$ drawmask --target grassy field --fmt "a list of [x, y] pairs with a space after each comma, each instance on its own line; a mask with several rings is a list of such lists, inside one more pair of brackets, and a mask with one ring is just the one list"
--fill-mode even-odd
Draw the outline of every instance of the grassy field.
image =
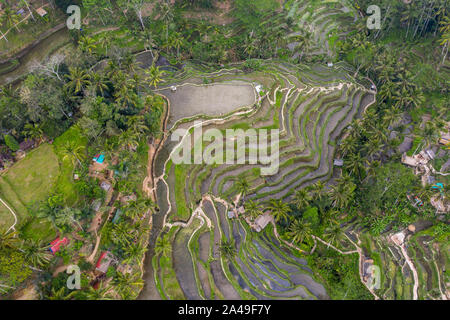
[[55, 192], [63, 194], [65, 200], [67, 205], [72, 205], [76, 202], [78, 198], [73, 179], [73, 172], [74, 166], [70, 159], [64, 159], [61, 151], [64, 145], [65, 144], [70, 141], [75, 141], [77, 145], [82, 146], [87, 146], [87, 140], [81, 133], [80, 129], [77, 127], [71, 127], [71, 128], [54, 140], [54, 149], [59, 161], [61, 167], [60, 169], [61, 171], [56, 184], [55, 188]]
[[[28, 207], [46, 198], [53, 188], [59, 176], [60, 170], [57, 157], [53, 150], [52, 146], [48, 144], [42, 144], [42, 145], [28, 153], [26, 157], [17, 162], [6, 172], [0, 178], [0, 195], [5, 202], [14, 210], [18, 218], [18, 225], [24, 224], [29, 231], [37, 231], [36, 235], [43, 235], [45, 238], [51, 231], [51, 226], [48, 222], [40, 221], [37, 223], [31, 223]], [[11, 213], [2, 205], [0, 209], [0, 221], [8, 223], [8, 228], [13, 221]]]

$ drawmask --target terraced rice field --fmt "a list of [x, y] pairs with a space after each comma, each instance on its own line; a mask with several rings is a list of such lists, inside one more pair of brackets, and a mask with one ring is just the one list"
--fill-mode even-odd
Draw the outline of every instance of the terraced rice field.
[[[375, 263], [380, 266], [382, 272], [381, 277], [381, 285], [377, 292], [380, 298], [385, 300], [404, 299], [413, 299], [414, 295], [414, 282], [413, 273], [399, 247], [395, 245], [387, 239], [373, 239], [367, 235], [362, 235], [363, 243], [367, 255], [374, 259]], [[413, 263], [418, 275], [418, 284], [417, 295], [418, 299], [441, 299], [444, 294], [446, 286], [444, 282], [444, 271], [437, 266], [446, 266], [448, 252], [448, 248], [440, 247], [434, 242], [432, 237], [422, 234], [417, 234], [410, 237], [407, 246], [407, 252]]]
[[[256, 87], [262, 84], [262, 92], [255, 92], [257, 99], [252, 105], [240, 104], [233, 110], [215, 106], [215, 100], [211, 98], [208, 114], [190, 114], [184, 119], [169, 117], [167, 129], [185, 128], [191, 130], [195, 120], [203, 122], [203, 130], [214, 128], [223, 131], [227, 129], [280, 129], [279, 171], [271, 176], [261, 176], [262, 164], [174, 164], [169, 156], [179, 143], [167, 138], [156, 158], [154, 171], [160, 212], [155, 215], [152, 238], [171, 234], [173, 265], [161, 267], [156, 256], [153, 260], [142, 297], [148, 298], [153, 287], [158, 290], [160, 298], [175, 298], [181, 295], [188, 299], [327, 299], [328, 295], [297, 251], [286, 246], [276, 238], [272, 223], [259, 233], [253, 232], [244, 218], [228, 219], [227, 212], [233, 208], [233, 200], [239, 193], [235, 184], [237, 178], [245, 176], [251, 187], [245, 199], [255, 199], [263, 203], [271, 199], [289, 199], [293, 192], [319, 180], [326, 181], [332, 177], [335, 146], [343, 129], [368, 106], [374, 102], [374, 93], [352, 79], [340, 65], [335, 68], [296, 66], [283, 63], [265, 62], [261, 72], [243, 73], [238, 67], [214, 73], [205, 73], [202, 67], [187, 68], [173, 80], [173, 84], [187, 82], [200, 84], [202, 77], [219, 86], [230, 85], [229, 90], [244, 93], [243, 102], [253, 96], [237, 86]], [[171, 114], [176, 114], [178, 109], [191, 110], [185, 99], [174, 100], [169, 97]], [[226, 257], [221, 253], [220, 246], [227, 241], [231, 242], [236, 251], [235, 255]], [[165, 288], [165, 283], [179, 283], [177, 290]], [[192, 141], [205, 147], [211, 143], [203, 141]], [[245, 155], [249, 153], [252, 145], [247, 143]], [[190, 101], [196, 101], [193, 94]]]

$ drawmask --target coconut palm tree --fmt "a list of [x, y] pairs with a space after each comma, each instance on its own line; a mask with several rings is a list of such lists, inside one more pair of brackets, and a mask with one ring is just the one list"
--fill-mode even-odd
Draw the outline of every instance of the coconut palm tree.
[[120, 146], [125, 147], [130, 150], [136, 149], [139, 144], [138, 139], [138, 138], [136, 134], [130, 130], [127, 130], [123, 132], [122, 133], [119, 137], [119, 141], [118, 142]]
[[313, 198], [316, 199], [321, 200], [324, 194], [325, 186], [325, 184], [320, 180], [317, 181], [317, 182], [310, 186], [313, 193]]
[[385, 112], [383, 117], [383, 121], [385, 126], [391, 126], [396, 123], [399, 119], [401, 115], [401, 111], [399, 107], [395, 107], [395, 106], [391, 108], [387, 108]]
[[92, 54], [94, 50], [95, 50], [97, 46], [95, 41], [93, 38], [86, 36], [81, 36], [79, 42], [78, 40], [78, 44], [82, 52], [90, 54]]
[[345, 163], [345, 167], [351, 175], [355, 176], [361, 179], [361, 172], [364, 170], [363, 161], [360, 154], [358, 153], [354, 153], [349, 156]]
[[289, 215], [288, 215], [291, 210], [288, 204], [284, 203], [283, 203], [281, 199], [271, 199], [267, 208], [267, 209], [271, 211], [271, 213], [275, 219], [276, 222], [280, 222], [278, 221], [283, 220], [287, 222], [289, 219]]
[[118, 272], [114, 280], [113, 279], [114, 288], [120, 295], [124, 300], [128, 300], [134, 288], [138, 290], [142, 288], [144, 284], [142, 279], [140, 278], [138, 274], [127, 273], [123, 274], [122, 272]]
[[304, 242], [306, 240], [312, 235], [312, 230], [311, 225], [309, 222], [302, 220], [297, 219], [293, 221], [293, 222], [289, 227], [289, 232], [288, 230], [287, 235], [291, 238], [293, 243], [295, 242], [296, 243], [300, 244]]
[[298, 209], [300, 210], [305, 208], [308, 207], [313, 198], [312, 199], [311, 193], [306, 189], [304, 188], [295, 192], [293, 202], [297, 208]]
[[344, 237], [344, 234], [342, 229], [339, 224], [335, 222], [329, 227], [325, 229], [324, 234], [329, 243], [336, 246]]
[[136, 116], [129, 117], [127, 122], [128, 128], [128, 130], [131, 130], [135, 135], [139, 136], [147, 132], [148, 132], [148, 128], [145, 124], [145, 121], [144, 116], [140, 115], [136, 115]]
[[116, 103], [118, 104], [121, 109], [124, 109], [131, 105], [134, 105], [136, 100], [137, 95], [134, 91], [133, 83], [131, 81], [127, 81], [124, 83], [115, 90], [114, 95]]
[[14, 249], [18, 248], [19, 244], [18, 232], [14, 231], [0, 230], [0, 250], [8, 248], [13, 249]]
[[48, 263], [52, 259], [52, 255], [48, 252], [49, 245], [44, 245], [42, 240], [29, 239], [25, 241], [22, 246], [21, 250], [24, 254], [26, 260], [30, 262], [33, 267], [42, 267]]
[[39, 143], [42, 142], [43, 136], [44, 136], [43, 131], [40, 124], [36, 123], [32, 124], [31, 123], [27, 123], [24, 127], [24, 133], [26, 137], [27, 135], [27, 139], [36, 140], [40, 141], [39, 142]]
[[1, 16], [2, 22], [4, 22], [6, 26], [7, 29], [14, 27], [20, 32], [20, 29], [18, 28], [18, 24], [20, 20], [20, 16], [17, 14], [15, 12], [11, 7], [8, 6], [4, 8]]
[[141, 266], [142, 262], [142, 258], [146, 252], [146, 248], [139, 243], [132, 243], [132, 244], [128, 246], [124, 249], [125, 257], [126, 257], [123, 262], [129, 264], [136, 262]]
[[81, 211], [77, 209], [68, 207], [66, 207], [61, 210], [57, 210], [56, 213], [53, 218], [54, 223], [58, 229], [64, 229], [64, 227], [70, 227], [75, 225], [77, 226], [82, 230], [82, 225], [78, 222], [77, 218], [81, 213]]
[[342, 141], [339, 145], [339, 149], [342, 153], [342, 157], [346, 157], [344, 156], [348, 153], [353, 153], [356, 149], [357, 139], [351, 136], [348, 136], [347, 138]]
[[422, 129], [421, 135], [426, 144], [426, 148], [435, 143], [439, 140], [440, 135], [435, 125], [432, 121], [430, 121], [425, 124], [425, 127], [423, 131]]
[[168, 236], [163, 236], [165, 237], [159, 237], [156, 242], [155, 247], [155, 251], [156, 255], [160, 255], [168, 257], [170, 257], [170, 255], [172, 251], [172, 247], [171, 243], [167, 237]]
[[246, 178], [244, 177], [239, 177], [237, 181], [235, 183], [237, 189], [239, 193], [241, 193], [243, 198], [248, 193], [250, 186]]
[[169, 1], [165, 0], [162, 0], [164, 1], [160, 1], [157, 5], [158, 9], [158, 12], [160, 12], [160, 16], [159, 18], [165, 25], [165, 34], [166, 42], [168, 39], [168, 34], [169, 26], [172, 21], [174, 17], [174, 16], [171, 5], [170, 5]]
[[103, 98], [105, 90], [109, 89], [108, 88], [108, 86], [106, 83], [105, 78], [101, 75], [95, 72], [92, 72], [90, 75], [91, 82], [91, 86], [95, 91], [96, 93], [100, 93], [100, 94]]
[[105, 50], [105, 55], [108, 56], [108, 50], [111, 46], [112, 42], [112, 39], [107, 32], [103, 33], [99, 41], [99, 45]]
[[80, 166], [83, 166], [81, 162], [81, 160], [85, 158], [85, 146], [77, 144], [74, 140], [68, 140], [63, 144], [61, 149], [60, 150], [63, 160], [67, 159], [72, 162], [73, 166], [75, 163], [76, 160]]
[[257, 218], [262, 212], [262, 208], [260, 204], [251, 200], [247, 200], [244, 206], [245, 208], [245, 212], [253, 219]]
[[144, 48], [147, 50], [149, 50], [153, 60], [155, 60], [155, 57], [153, 53], [153, 48], [155, 45], [154, 37], [151, 30], [149, 29], [147, 29], [140, 32], [138, 37], [144, 44]]
[[68, 81], [65, 85], [66, 88], [70, 90], [75, 94], [79, 93], [81, 91], [86, 87], [91, 84], [90, 79], [90, 75], [84, 70], [78, 67], [69, 67], [69, 74], [65, 75], [65, 76], [68, 80]]
[[443, 65], [445, 61], [449, 50], [450, 42], [450, 18], [446, 15], [440, 22], [441, 26], [439, 30], [442, 34], [441, 36], [440, 43], [443, 47], [442, 52], [443, 58], [442, 63]]
[[50, 291], [50, 295], [46, 297], [46, 299], [51, 300], [55, 300], [59, 301], [64, 300], [69, 300], [78, 292], [74, 291], [68, 294], [66, 292], [66, 288], [64, 287], [59, 288], [61, 289], [55, 289], [53, 286]]
[[329, 193], [330, 200], [332, 201], [332, 206], [335, 207], [339, 208], [343, 208], [347, 207], [351, 200], [353, 199], [355, 186], [353, 183], [348, 184], [348, 185], [340, 183], [336, 185], [331, 186]]
[[303, 29], [300, 35], [295, 38], [298, 43], [295, 49], [295, 50], [299, 50], [302, 52], [301, 53], [299, 57], [300, 62], [302, 58], [305, 53], [310, 49], [312, 42], [312, 34], [310, 31]]
[[225, 259], [230, 260], [235, 256], [237, 252], [235, 247], [234, 240], [225, 240], [227, 241], [222, 241], [221, 246], [220, 244], [219, 250], [221, 254]]
[[184, 39], [181, 33], [177, 32], [176, 32], [171, 35], [171, 37], [170, 42], [172, 47], [176, 48], [177, 52], [177, 58], [179, 58], [180, 52], [180, 48], [184, 43]]
[[83, 292], [83, 295], [84, 299], [89, 300], [113, 300], [111, 293], [112, 288], [108, 286], [103, 286], [103, 284], [99, 284], [101, 285], [96, 289], [92, 287], [89, 287], [89, 289]]
[[156, 90], [157, 85], [161, 82], [165, 82], [164, 81], [162, 78], [163, 77], [165, 73], [164, 71], [159, 69], [159, 67], [156, 67], [154, 63], [153, 63], [149, 70], [146, 70], [146, 74], [147, 76], [146, 81], [148, 82], [149, 86], [153, 86]]

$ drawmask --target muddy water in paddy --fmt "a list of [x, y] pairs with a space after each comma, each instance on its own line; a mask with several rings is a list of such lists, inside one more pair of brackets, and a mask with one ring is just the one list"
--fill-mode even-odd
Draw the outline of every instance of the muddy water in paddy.
[[178, 232], [173, 245], [173, 251], [172, 255], [173, 259], [173, 264], [177, 279], [186, 298], [190, 300], [197, 300], [201, 299], [196, 284], [194, 269], [192, 259], [189, 250], [187, 249], [190, 236], [182, 233], [182, 229]]
[[181, 119], [192, 117], [197, 115], [216, 116], [224, 115], [232, 112], [240, 108], [253, 105], [256, 101], [255, 96], [255, 91], [252, 85], [246, 82], [238, 81], [233, 81], [226, 83], [218, 83], [202, 86], [188, 84], [178, 86], [176, 90], [166, 89], [158, 91], [169, 99], [171, 108], [168, 129], [172, 127], [175, 122]]
[[152, 228], [150, 232], [150, 236], [148, 248], [144, 262], [144, 270], [145, 270], [143, 278], [144, 280], [144, 287], [140, 294], [138, 299], [146, 300], [161, 299], [158, 293], [154, 279], [154, 272], [152, 264], [152, 259], [154, 255], [154, 245], [159, 234], [162, 229], [165, 214], [168, 210], [167, 197], [167, 189], [165, 185], [162, 181], [159, 181], [157, 185], [157, 203], [159, 208], [158, 212], [154, 213], [152, 218], [153, 220]]
[[214, 231], [213, 257], [217, 259], [210, 264], [213, 277], [214, 281], [219, 289], [226, 299], [240, 299], [239, 295], [234, 288], [227, 279], [222, 269], [221, 264], [219, 259], [220, 257], [219, 249], [220, 243], [220, 232], [218, 228], [218, 223], [211, 202], [205, 200], [203, 208], [205, 213], [211, 221], [214, 226], [215, 226]]

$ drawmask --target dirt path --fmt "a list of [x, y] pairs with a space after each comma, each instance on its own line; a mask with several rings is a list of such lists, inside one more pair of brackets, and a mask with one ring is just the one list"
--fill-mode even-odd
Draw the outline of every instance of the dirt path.
[[380, 300], [380, 299], [376, 294], [372, 288], [365, 283], [363, 278], [364, 266], [364, 254], [360, 246], [359, 246], [361, 242], [358, 235], [356, 233], [355, 236], [357, 237], [358, 243], [357, 245], [348, 235], [344, 233], [348, 240], [355, 246], [359, 256], [359, 274], [361, 282], [362, 282], [374, 297], [376, 300]]
[[405, 260], [413, 274], [414, 283], [413, 290], [413, 300], [418, 300], [418, 289], [419, 283], [418, 274], [416, 269], [410, 257], [409, 256], [404, 243], [404, 240], [399, 238], [398, 234], [395, 234], [389, 237], [389, 238], [395, 245], [399, 247], [405, 259]]
[[4, 202], [0, 197], [0, 202], [8, 209], [13, 216], [14, 218], [14, 222], [12, 226], [10, 226], [10, 228], [5, 232], [7, 233], [12, 230], [15, 231], [15, 227], [18, 221], [17, 217], [14, 211], [10, 208], [6, 202]]
[[[143, 190], [152, 200], [154, 203], [156, 200], [155, 187], [153, 184], [153, 167], [155, 155], [158, 148], [155, 145], [155, 143], [149, 143], [148, 158], [147, 171], [147, 175], [144, 179], [143, 184]], [[159, 140], [156, 144], [157, 145], [159, 144]]]
[[97, 236], [96, 241], [95, 247], [92, 253], [86, 260], [87, 261], [91, 263], [93, 263], [93, 261], [98, 250], [101, 238], [101, 236]]

